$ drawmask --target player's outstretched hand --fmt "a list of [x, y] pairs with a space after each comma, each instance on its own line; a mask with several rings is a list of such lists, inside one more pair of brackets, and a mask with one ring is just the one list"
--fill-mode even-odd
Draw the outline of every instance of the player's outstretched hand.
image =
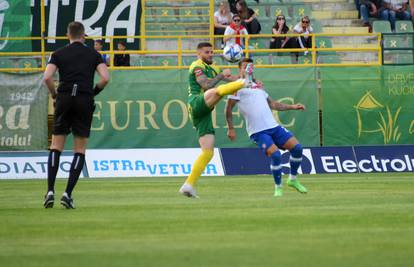
[[225, 78], [228, 78], [232, 76], [231, 70], [229, 69], [223, 69], [222, 73]]
[[299, 103], [298, 104], [294, 104], [293, 106], [295, 110], [305, 110], [306, 109], [304, 105]]
[[228, 129], [227, 134], [228, 138], [232, 141], [235, 141], [236, 139], [236, 133], [234, 129]]

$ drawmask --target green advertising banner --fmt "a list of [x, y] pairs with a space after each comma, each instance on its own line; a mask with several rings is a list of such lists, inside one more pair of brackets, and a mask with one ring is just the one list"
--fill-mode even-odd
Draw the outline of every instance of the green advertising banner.
[[[24, 0], [0, 0], [0, 37], [31, 37], [31, 12], [30, 1]], [[32, 42], [29, 40], [0, 40], [0, 52], [32, 52]]]
[[324, 146], [341, 145], [374, 144], [413, 144], [414, 140], [414, 66], [386, 66], [382, 67], [344, 68], [321, 68], [323, 104], [323, 142]]
[[[111, 71], [111, 82], [105, 90], [97, 97], [91, 136], [88, 147], [93, 148], [141, 148], [194, 147], [198, 146], [196, 135], [188, 115], [186, 106], [188, 82], [188, 70], [170, 70], [132, 71]], [[283, 70], [269, 69], [256, 69], [256, 78], [264, 82], [266, 88], [271, 97], [285, 103], [295, 103], [300, 102], [306, 105], [306, 111], [296, 111], [274, 112], [275, 117], [280, 123], [293, 132], [305, 146], [319, 146], [319, 135], [317, 105], [317, 96], [314, 78], [314, 69], [307, 69], [287, 69]], [[231, 142], [226, 135], [227, 130], [225, 118], [225, 100], [222, 100], [213, 112], [213, 119], [216, 132], [217, 147], [239, 147], [254, 146], [247, 136], [244, 120], [235, 108], [234, 123], [237, 129], [237, 142]]]
[[1, 95], [0, 100], [0, 151], [25, 150], [42, 150], [47, 148], [47, 89], [42, 84], [42, 74], [10, 74], [0, 73], [0, 91]]

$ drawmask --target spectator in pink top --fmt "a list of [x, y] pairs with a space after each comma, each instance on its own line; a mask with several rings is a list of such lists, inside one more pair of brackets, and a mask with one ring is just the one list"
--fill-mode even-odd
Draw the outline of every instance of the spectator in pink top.
[[[225, 31], [227, 27], [232, 22], [232, 18], [233, 14], [230, 11], [229, 5], [227, 1], [221, 1], [219, 5], [219, 10], [214, 13], [214, 34], [217, 35], [224, 35]], [[222, 46], [224, 45], [223, 40], [221, 40]]]
[[215, 35], [223, 35], [227, 26], [232, 22], [232, 18], [233, 14], [230, 12], [229, 3], [225, 1], [221, 1], [219, 5], [219, 9], [214, 13], [214, 25]]

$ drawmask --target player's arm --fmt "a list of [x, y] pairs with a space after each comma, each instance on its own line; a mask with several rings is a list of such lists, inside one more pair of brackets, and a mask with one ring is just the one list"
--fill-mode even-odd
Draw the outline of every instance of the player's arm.
[[223, 69], [222, 74], [223, 72], [224, 77], [223, 80], [227, 82], [232, 82], [237, 80], [238, 78], [239, 80], [239, 75], [232, 75], [231, 70], [229, 69]]
[[201, 68], [195, 68], [194, 71], [194, 75], [195, 73], [197, 83], [201, 86], [201, 88], [205, 91], [209, 89], [214, 88], [220, 81], [224, 79], [224, 74], [222, 73], [217, 74], [214, 78], [209, 78], [206, 76]]
[[236, 100], [232, 99], [228, 99], [227, 103], [226, 104], [226, 119], [228, 127], [227, 135], [230, 140], [234, 141], [236, 138], [236, 133], [234, 128], [233, 119], [233, 109], [236, 103]]
[[46, 85], [51, 95], [52, 99], [56, 99], [57, 94], [54, 81], [53, 76], [57, 69], [57, 67], [55, 64], [49, 63], [48, 65], [47, 63], [46, 69], [44, 73], [44, 82]]
[[100, 78], [99, 82], [96, 85], [94, 89], [94, 94], [96, 95], [100, 93], [109, 82], [109, 72], [107, 67], [105, 63], [101, 63], [97, 66], [96, 70]]
[[289, 110], [305, 110], [305, 106], [304, 105], [299, 103], [290, 105], [288, 104], [281, 103], [272, 99], [271, 99], [270, 95], [267, 99], [269, 106], [272, 110], [282, 111]]

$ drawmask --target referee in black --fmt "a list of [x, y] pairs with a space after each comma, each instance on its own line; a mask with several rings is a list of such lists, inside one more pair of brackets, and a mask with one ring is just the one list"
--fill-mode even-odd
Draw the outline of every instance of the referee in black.
[[[107, 67], [99, 53], [85, 45], [85, 32], [83, 24], [79, 22], [72, 22], [68, 25], [67, 32], [70, 43], [64, 47], [57, 50], [51, 55], [44, 74], [44, 81], [54, 101], [55, 110], [54, 113], [54, 122], [52, 140], [48, 160], [48, 190], [44, 200], [44, 208], [52, 208], [54, 203], [54, 185], [59, 167], [60, 155], [63, 150], [67, 135], [72, 133], [74, 137], [74, 155], [70, 170], [69, 177], [66, 189], [61, 199], [61, 204], [68, 209], [75, 209], [72, 197], [72, 192], [77, 182], [85, 162], [85, 151], [90, 130], [94, 108], [94, 96], [101, 92], [109, 81], [109, 75]], [[53, 76], [58, 69], [59, 75], [59, 85], [56, 91]], [[100, 77], [100, 81], [94, 86], [94, 79], [95, 71], [97, 71]]]

